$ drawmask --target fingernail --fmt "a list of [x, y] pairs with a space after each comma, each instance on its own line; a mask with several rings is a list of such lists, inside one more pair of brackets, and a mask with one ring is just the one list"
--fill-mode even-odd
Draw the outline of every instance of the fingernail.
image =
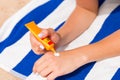
[[41, 39], [42, 38], [44, 34], [43, 33], [39, 33], [38, 35]]
[[44, 46], [42, 45], [40, 45], [40, 47], [43, 51], [44, 50]]

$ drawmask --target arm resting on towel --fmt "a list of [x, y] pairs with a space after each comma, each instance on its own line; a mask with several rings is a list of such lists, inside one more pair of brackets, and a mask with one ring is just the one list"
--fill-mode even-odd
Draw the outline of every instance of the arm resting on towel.
[[[36, 72], [41, 73], [39, 74], [45, 77], [47, 77], [48, 80], [54, 80], [56, 77], [67, 74], [71, 72], [72, 72], [85, 64], [89, 63], [90, 62], [97, 61], [108, 58], [120, 55], [120, 30], [119, 30], [115, 32], [109, 36], [100, 41], [93, 44], [88, 45], [81, 47], [71, 50], [60, 52], [60, 56], [58, 57], [54, 56], [52, 52], [48, 52], [43, 56], [41, 57], [43, 58], [38, 59], [34, 65], [33, 70], [36, 74]], [[41, 66], [43, 67], [40, 67]]]
[[[42, 29], [44, 30], [39, 34], [42, 34], [42, 37], [40, 38], [50, 37], [50, 38], [55, 44], [56, 48], [57, 48], [66, 44], [67, 44], [72, 41], [79, 36], [88, 28], [89, 28], [90, 25], [96, 17], [98, 10], [98, 4], [97, 0], [89, 0], [91, 1], [85, 0], [77, 0], [77, 4], [76, 7], [66, 22], [57, 32], [57, 33], [52, 29], [44, 29], [46, 30]], [[30, 37], [30, 39], [33, 51], [37, 54], [40, 54], [46, 52], [38, 47], [43, 45], [38, 41], [37, 41], [35, 37], [31, 34]]]
[[104, 39], [96, 43], [86, 46], [82, 47], [83, 48], [78, 48], [78, 51], [77, 50], [76, 48], [77, 53], [78, 52], [80, 52], [84, 53], [82, 54], [85, 55], [87, 58], [88, 63], [89, 62], [102, 60], [103, 59], [112, 57], [117, 56], [119, 56], [120, 54], [120, 30], [118, 30], [112, 34]]
[[77, 5], [75, 9], [72, 14], [71, 14], [69, 18], [63, 26], [58, 32], [61, 36], [62, 39], [60, 41], [58, 45], [59, 46], [65, 45], [66, 44], [70, 42], [80, 35], [81, 34], [88, 28], [89, 28], [90, 25], [96, 17], [98, 9], [98, 4], [97, 0], [89, 0], [91, 1], [85, 0], [77, 0]]

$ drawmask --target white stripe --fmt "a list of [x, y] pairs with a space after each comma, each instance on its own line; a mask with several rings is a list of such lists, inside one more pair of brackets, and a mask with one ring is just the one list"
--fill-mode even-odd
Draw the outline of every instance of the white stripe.
[[81, 35], [69, 44], [69, 46], [65, 49], [67, 50], [75, 48], [82, 46], [87, 45], [92, 41], [101, 28], [105, 20], [113, 10], [118, 4], [113, 3], [115, 4], [111, 4], [110, 5], [109, 0], [106, 0], [109, 2], [104, 2], [103, 6], [101, 7], [98, 15], [94, 21], [88, 29]]
[[[19, 41], [13, 45], [5, 49], [0, 55], [0, 67], [9, 72], [10, 72], [10, 70], [18, 64], [31, 49], [30, 46], [31, 46], [29, 40], [30, 42], [29, 38], [29, 34], [27, 34], [21, 39], [20, 40], [22, 41]], [[0, 41], [2, 41], [8, 37], [14, 27], [18, 21], [22, 19], [24, 16], [37, 7], [49, 1], [50, 0], [33, 0], [28, 4], [15, 14], [11, 17], [5, 22], [0, 30]], [[27, 45], [28, 47], [25, 46]], [[19, 47], [22, 46], [21, 48]]]
[[13, 70], [11, 70], [10, 73], [23, 80], [27, 79], [25, 78], [27, 77]]
[[26, 35], [21, 38], [21, 39], [11, 46], [7, 47], [0, 55], [0, 65], [1, 63], [0, 67], [1, 67], [6, 70], [9, 71], [17, 65], [27, 54], [31, 49], [31, 47], [29, 37], [29, 33], [26, 33], [28, 34], [24, 34]]
[[[57, 26], [61, 23], [67, 19], [74, 9], [76, 5], [75, 2], [76, 4], [75, 0], [64, 0], [66, 1], [62, 2], [63, 3], [59, 5], [59, 7], [46, 18], [45, 17], [45, 21], [44, 19], [40, 24], [37, 25], [43, 28], [48, 28], [49, 26], [53, 28], [57, 28], [55, 27]], [[47, 80], [39, 75], [37, 75], [33, 73], [31, 73], [31, 75], [27, 78], [25, 79], [28, 80]]]
[[41, 76], [37, 74], [31, 73], [29, 77], [26, 78], [26, 80], [48, 80], [46, 78], [42, 77]]
[[[111, 80], [112, 76], [114, 75], [116, 71], [120, 66], [120, 57], [114, 57], [116, 58], [107, 59], [96, 63], [89, 73], [85, 79], [86, 80]], [[100, 13], [98, 17], [100, 17], [104, 19], [106, 19], [107, 15], [108, 17], [109, 15], [119, 4], [118, 2], [114, 2], [107, 0], [102, 6], [100, 11], [101, 15]], [[100, 20], [96, 21], [98, 22], [102, 21]], [[102, 17], [103, 16], [105, 17]]]
[[[14, 68], [27, 54], [30, 50], [31, 49], [30, 46], [31, 46], [29, 40], [30, 42], [29, 37], [29, 33], [28, 33], [24, 35], [21, 39], [11, 46], [7, 47], [0, 55], [0, 63], [1, 63], [0, 67], [1, 67], [7, 71], [9, 71], [10, 72], [12, 68]], [[60, 10], [59, 12], [57, 10], [57, 13], [56, 13], [56, 11], [54, 16], [57, 15], [57, 14], [58, 13], [61, 11], [60, 8], [61, 10], [63, 7], [63, 5], [60, 5], [57, 9]], [[64, 12], [62, 10], [62, 14], [63, 13], [65, 14], [66, 12], [66, 10], [64, 10]], [[54, 18], [50, 18], [54, 21], [56, 19]], [[68, 17], [66, 14], [64, 17], [64, 18]], [[8, 20], [14, 19], [14, 16], [10, 19]], [[67, 13], [71, 13], [69, 12], [73, 9], [67, 11], [70, 11]], [[58, 20], [56, 23], [60, 23]], [[7, 26], [4, 28], [7, 29]], [[21, 12], [23, 11], [25, 10], [21, 10]], [[15, 14], [17, 15], [20, 13]], [[46, 18], [45, 21], [47, 21]], [[8, 24], [7, 22], [6, 25]], [[1, 35], [4, 36], [6, 35]], [[10, 28], [12, 28], [11, 26]], [[27, 48], [26, 46], [27, 44]], [[71, 7], [72, 9], [72, 6]]]
[[111, 80], [114, 75], [120, 66], [120, 56], [112, 58], [97, 62], [87, 76], [85, 80]]
[[16, 24], [18, 22], [27, 14], [34, 9], [39, 6], [49, 1], [50, 0], [32, 0], [32, 1], [20, 10], [6, 21], [3, 25], [0, 30], [0, 42], [7, 38]]
[[46, 28], [50, 27], [51, 28], [55, 28], [59, 25], [61, 24], [59, 23], [63, 23], [62, 22], [67, 20], [67, 19], [70, 15], [74, 9], [76, 5], [76, 1], [74, 0], [64, 0], [59, 6], [59, 7], [54, 10], [49, 16], [44, 19], [46, 20], [44, 20], [39, 24], [37, 25], [43, 28]]
[[[3, 69], [7, 69], [7, 71], [9, 71], [17, 64], [23, 59], [26, 54], [27, 53], [28, 53], [30, 49], [29, 35], [28, 33], [16, 43], [13, 45], [7, 48], [5, 48], [7, 49], [3, 51], [3, 54], [0, 54], [0, 63], [3, 63], [3, 65], [1, 64]], [[102, 16], [98, 16], [89, 29], [81, 36], [71, 43], [67, 49], [69, 49], [84, 45], [89, 44], [90, 41], [91, 43], [91, 41], [100, 29], [104, 21], [109, 14], [108, 13], [112, 11], [110, 8], [110, 10], [108, 9], [101, 9], [101, 11], [99, 14], [101, 14], [101, 15]], [[9, 29], [8, 34], [6, 35], [0, 34], [0, 36], [5, 36], [5, 37], [1, 39], [1, 41], [5, 39], [9, 34], [9, 31], [12, 31], [10, 30]], [[19, 44], [23, 44], [28, 46], [29, 47], [24, 47], [22, 46], [21, 48], [17, 47], [21, 45]], [[6, 27], [6, 28], [0, 31], [1, 34], [1, 31], [5, 31], [5, 29], [10, 28], [8, 27]], [[108, 14], [102, 15], [104, 12], [105, 14], [105, 11], [109, 11], [106, 13]], [[43, 22], [43, 23], [39, 25], [48, 25]], [[15, 18], [12, 18], [8, 20], [10, 20], [10, 21], [14, 19]], [[13, 25], [17, 22], [19, 21], [17, 21], [13, 24], [12, 22], [12, 26]], [[73, 45], [77, 43], [77, 44], [79, 46]], [[47, 20], [48, 19], [49, 22], [49, 19], [48, 18], [45, 19]], [[93, 80], [95, 80], [99, 79], [97, 78], [95, 79]], [[55, 26], [57, 25], [59, 24], [55, 24]], [[92, 75], [96, 75], [94, 74], [92, 73]], [[103, 10], [103, 13], [100, 13], [102, 12]], [[60, 23], [59, 20], [58, 23]], [[11, 28], [13, 28], [13, 27], [9, 27]], [[41, 0], [44, 1], [46, 0]], [[100, 21], [102, 22], [97, 22]], [[6, 26], [8, 25], [7, 23]], [[16, 62], [11, 62], [14, 61]], [[53, 20], [55, 20], [54, 18]], [[53, 23], [52, 25], [54, 25]], [[89, 39], [88, 37], [89, 35]], [[14, 54], [14, 58], [13, 56]], [[4, 60], [5, 58], [5, 62]], [[27, 8], [28, 10], [28, 7]], [[50, 26], [50, 23], [49, 24]], [[71, 46], [73, 47], [70, 47]], [[12, 53], [9, 53], [10, 52]], [[2, 58], [4, 59], [1, 59]], [[5, 68], [6, 67], [8, 68]]]

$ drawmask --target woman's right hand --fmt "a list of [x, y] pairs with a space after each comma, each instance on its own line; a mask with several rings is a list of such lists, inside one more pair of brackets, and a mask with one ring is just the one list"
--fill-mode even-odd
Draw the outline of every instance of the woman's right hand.
[[[47, 28], [49, 29], [43, 29], [41, 33], [39, 35], [40, 38], [44, 38], [48, 37], [53, 43], [54, 41], [55, 46], [56, 46], [58, 42], [59, 42], [61, 38], [60, 35], [51, 28]], [[44, 47], [41, 42], [40, 42], [36, 39], [32, 33], [30, 33], [30, 39], [32, 50], [37, 54], [42, 54], [46, 52], [46, 49], [45, 51]]]

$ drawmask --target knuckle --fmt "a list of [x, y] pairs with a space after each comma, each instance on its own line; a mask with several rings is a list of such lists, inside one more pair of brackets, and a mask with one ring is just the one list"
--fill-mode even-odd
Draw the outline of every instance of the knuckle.
[[39, 54], [39, 51], [37, 51], [33, 49], [33, 51], [35, 54]]
[[54, 29], [50, 28], [47, 29], [50, 34], [54, 34], [55, 33]]
[[52, 69], [54, 69], [54, 72], [58, 73], [62, 71], [61, 70], [60, 67], [56, 65], [52, 65]]
[[64, 74], [64, 72], [60, 67], [56, 67], [55, 70], [57, 75], [59, 76]]
[[42, 49], [41, 49], [37, 47], [38, 48], [32, 49], [36, 52], [34, 53], [40, 54], [42, 51]]
[[58, 41], [58, 39], [55, 34], [51, 37], [51, 38], [54, 43], [57, 43]]
[[43, 78], [44, 77], [47, 75], [43, 72], [40, 72], [40, 74]]
[[42, 32], [45, 36], [49, 34], [49, 31], [46, 29], [45, 28]]
[[45, 77], [44, 74], [40, 72], [39, 74], [43, 77]]
[[50, 28], [47, 30], [53, 33], [55, 32], [53, 28]]
[[52, 53], [48, 52], [47, 54], [46, 52], [46, 56], [51, 59], [52, 57], [53, 59], [53, 57]]
[[32, 50], [34, 53], [38, 53], [37, 52], [32, 46]]
[[34, 64], [35, 68], [36, 67], [40, 64], [39, 63], [37, 60]]
[[55, 63], [54, 60], [55, 59], [50, 58], [49, 60], [51, 63]]
[[39, 49], [37, 48], [33, 49], [37, 52], [39, 52]]

